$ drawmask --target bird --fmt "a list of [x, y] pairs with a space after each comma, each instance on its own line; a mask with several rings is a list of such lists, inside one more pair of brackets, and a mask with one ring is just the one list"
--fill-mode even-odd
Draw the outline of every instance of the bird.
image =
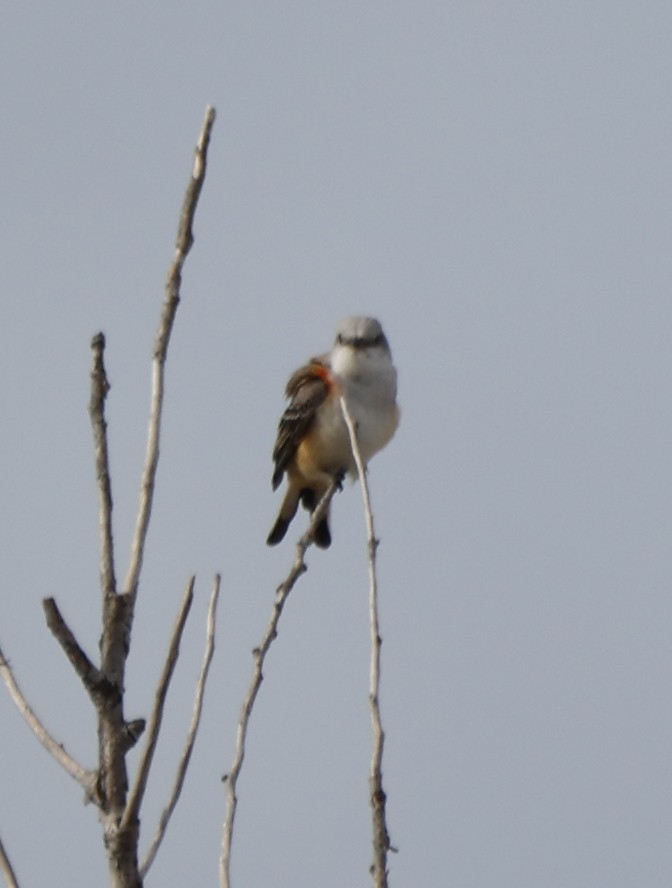
[[[339, 485], [347, 474], [354, 480], [358, 474], [339, 397], [344, 396], [355, 427], [358, 445], [364, 465], [391, 440], [399, 424], [400, 412], [397, 402], [397, 374], [386, 337], [379, 320], [366, 316], [349, 316], [339, 323], [331, 352], [311, 359], [290, 376], [284, 391], [289, 402], [280, 419], [273, 454], [272, 486], [275, 491], [287, 475], [287, 487], [275, 522], [267, 538], [267, 545], [274, 546], [283, 540], [300, 504], [312, 514], [323, 496], [335, 480]], [[325, 550], [331, 543], [328, 510], [314, 530], [314, 543]]]

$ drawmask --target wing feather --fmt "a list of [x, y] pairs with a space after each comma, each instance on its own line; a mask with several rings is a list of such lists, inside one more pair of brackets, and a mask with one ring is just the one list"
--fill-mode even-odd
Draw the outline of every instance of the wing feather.
[[330, 382], [328, 365], [323, 358], [315, 358], [307, 365], [296, 371], [290, 378], [286, 387], [286, 394], [290, 401], [280, 420], [273, 455], [275, 466], [272, 479], [273, 489], [277, 488], [281, 482], [284, 473], [299, 445], [308, 432], [314, 420], [316, 411], [328, 395]]

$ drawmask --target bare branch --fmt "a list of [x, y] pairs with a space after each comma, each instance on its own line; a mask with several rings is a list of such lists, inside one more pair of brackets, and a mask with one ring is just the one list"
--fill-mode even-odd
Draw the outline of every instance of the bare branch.
[[193, 592], [195, 577], [192, 576], [186, 588], [173, 630], [166, 659], [156, 692], [154, 706], [149, 718], [145, 745], [138, 768], [135, 781], [128, 798], [120, 826], [121, 831], [137, 819], [145, 791], [161, 725], [167, 692], [178, 659], [180, 642], [193, 600]]
[[271, 616], [260, 645], [253, 650], [253, 672], [246, 696], [244, 700], [238, 725], [236, 747], [230, 773], [225, 776], [227, 801], [220, 858], [220, 888], [230, 888], [230, 865], [231, 849], [237, 804], [237, 784], [244, 760], [246, 740], [249, 722], [256, 698], [263, 679], [263, 668], [266, 656], [273, 641], [277, 636], [279, 623], [287, 598], [301, 575], [306, 572], [305, 555], [307, 550], [312, 543], [315, 530], [324, 516], [334, 495], [340, 488], [340, 483], [337, 478], [331, 485], [312, 514], [310, 525], [307, 530], [297, 543], [294, 562], [286, 579], [278, 586]]
[[166, 284], [166, 294], [153, 350], [152, 392], [146, 457], [141, 480], [140, 499], [128, 570], [125, 581], [124, 588], [134, 602], [136, 595], [151, 511], [159, 456], [159, 445], [164, 387], [164, 368], [169, 341], [180, 297], [181, 274], [184, 263], [194, 241], [192, 228], [199, 197], [206, 174], [207, 152], [215, 116], [214, 108], [208, 107], [196, 148], [192, 177], [186, 191], [177, 236], [175, 257], [170, 267]]
[[366, 471], [359, 448], [356, 430], [345, 397], [340, 396], [340, 405], [349, 433], [351, 445], [361, 484], [365, 513], [369, 559], [369, 602], [371, 649], [369, 701], [373, 733], [373, 752], [370, 770], [370, 799], [373, 823], [373, 862], [370, 870], [375, 888], [387, 888], [387, 853], [392, 850], [386, 823], [386, 795], [383, 788], [382, 765], [384, 738], [379, 703], [380, 669], [380, 651], [382, 643], [379, 627], [377, 595], [376, 556], [378, 544], [375, 534]]
[[7, 888], [19, 888], [19, 884], [6, 851], [0, 837], [0, 869], [6, 881]]
[[80, 646], [64, 619], [54, 599], [48, 598], [43, 600], [43, 607], [48, 627], [61, 646], [71, 664], [95, 703], [100, 694], [109, 689], [110, 685], [98, 668], [94, 666]]
[[91, 395], [89, 409], [94, 439], [96, 475], [99, 499], [100, 553], [100, 573], [103, 596], [113, 593], [116, 589], [112, 524], [112, 516], [113, 506], [109, 465], [107, 431], [105, 415], [105, 400], [110, 388], [104, 364], [105, 337], [101, 331], [92, 338], [93, 365], [91, 375]]
[[214, 109], [207, 108], [196, 149], [196, 158], [180, 216], [175, 254], [168, 273], [165, 296], [153, 349], [151, 394], [146, 455], [141, 477], [138, 508], [126, 578], [120, 590], [107, 591], [103, 598], [103, 629], [100, 644], [101, 655], [100, 670], [110, 685], [110, 693], [100, 697], [98, 708], [99, 777], [98, 785], [105, 846], [107, 851], [112, 885], [136, 886], [140, 885], [137, 851], [140, 824], [138, 814], [143, 797], [158, 733], [163, 704], [157, 699], [150, 723], [143, 757], [130, 796], [126, 754], [142, 733], [145, 724], [141, 719], [128, 723], [124, 714], [124, 681], [139, 582], [152, 507], [158, 461], [164, 387], [164, 369], [169, 341], [180, 297], [181, 271], [193, 241], [192, 225], [205, 175], [206, 156], [215, 115]]
[[206, 624], [206, 641], [203, 661], [200, 674], [196, 685], [192, 717], [183, 753], [178, 766], [175, 782], [167, 804], [162, 813], [157, 829], [140, 868], [140, 874], [143, 879], [153, 862], [163, 839], [170, 819], [181, 793], [200, 723], [204, 692], [215, 646], [216, 612], [220, 589], [221, 577], [217, 574], [213, 582]]
[[87, 800], [94, 800], [96, 796], [96, 773], [92, 771], [87, 771], [68, 754], [62, 744], [60, 744], [50, 735], [28, 703], [18, 685], [8, 661], [0, 649], [0, 673], [16, 706], [36, 738], [42, 745], [71, 777], [77, 781], [84, 790]]

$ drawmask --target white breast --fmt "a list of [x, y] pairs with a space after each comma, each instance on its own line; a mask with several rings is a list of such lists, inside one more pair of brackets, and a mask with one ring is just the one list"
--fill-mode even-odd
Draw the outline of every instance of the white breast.
[[[362, 458], [365, 463], [389, 442], [397, 428], [399, 413], [396, 401], [397, 374], [388, 351], [382, 348], [356, 350], [348, 346], [336, 345], [331, 357], [331, 368], [347, 401], [349, 409], [356, 427]], [[343, 421], [344, 431], [348, 433]]]

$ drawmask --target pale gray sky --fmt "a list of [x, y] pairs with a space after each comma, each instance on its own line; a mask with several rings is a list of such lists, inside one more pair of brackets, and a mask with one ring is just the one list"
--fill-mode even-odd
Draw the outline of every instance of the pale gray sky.
[[[391, 884], [500, 888], [667, 888], [672, 880], [671, 444], [672, 8], [668, 2], [407, 2], [85, 3], [8, 7], [0, 36], [2, 312], [0, 639], [27, 694], [50, 728], [87, 766], [95, 763], [95, 728], [85, 694], [43, 623], [40, 599], [52, 594], [92, 655], [99, 635], [96, 497], [87, 410], [90, 336], [104, 329], [112, 391], [108, 402], [120, 572], [125, 569], [146, 430], [150, 352], [192, 150], [208, 102], [219, 111], [171, 352], [159, 484], [128, 674], [129, 717], [147, 714], [179, 596], [190, 572], [198, 573], [198, 598], [187, 634], [143, 823], [146, 840], [154, 826], [188, 723], [211, 576], [223, 572], [219, 638], [202, 731], [185, 793], [147, 886], [215, 885], [224, 803], [220, 777], [230, 766], [239, 707], [275, 589], [293, 558], [292, 541], [271, 551], [263, 544], [279, 500], [270, 489], [270, 456], [285, 378], [304, 358], [329, 346], [337, 320], [353, 311], [381, 317], [399, 369], [403, 426], [371, 470], [380, 559], [386, 788], [392, 837]], [[290, 599], [254, 716], [240, 794], [233, 872], [236, 886], [367, 886], [370, 857], [367, 577], [360, 493], [350, 487], [335, 502], [332, 549], [309, 554], [310, 569]], [[104, 885], [106, 868], [95, 812], [31, 737], [4, 691], [0, 695], [0, 829], [24, 886]]]

